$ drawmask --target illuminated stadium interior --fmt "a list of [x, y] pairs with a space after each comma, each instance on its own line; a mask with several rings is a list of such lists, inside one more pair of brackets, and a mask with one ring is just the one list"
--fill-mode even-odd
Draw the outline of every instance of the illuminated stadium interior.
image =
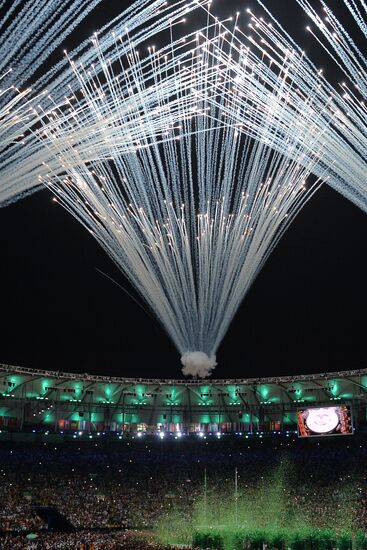
[[347, 405], [352, 411], [354, 427], [358, 429], [366, 420], [367, 370], [359, 370], [309, 375], [253, 379], [203, 380], [184, 380], [121, 378], [36, 370], [6, 365], [0, 365], [0, 426], [3, 432], [12, 431], [48, 430], [56, 432], [118, 432], [122, 434], [135, 434], [139, 432], [169, 434], [211, 434], [247, 432], [252, 433], [297, 430], [297, 411], [309, 408]]
[[365, 339], [366, 284], [367, 140], [367, 0], [256, 0], [248, 5], [240, 0], [1, 0], [0, 5], [0, 210], [2, 311], [0, 373], [0, 550], [367, 550], [367, 367]]

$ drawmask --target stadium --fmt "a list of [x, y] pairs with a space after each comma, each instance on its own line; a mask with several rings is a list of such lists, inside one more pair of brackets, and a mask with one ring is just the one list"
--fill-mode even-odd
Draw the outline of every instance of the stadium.
[[254, 0], [247, 6], [240, 0], [3, 0], [0, 4], [0, 288], [0, 550], [367, 550], [367, 361], [365, 339], [366, 284], [367, 138], [367, 6], [365, 0]]
[[177, 380], [120, 378], [37, 370], [1, 364], [0, 450], [4, 503], [3, 507], [1, 548], [83, 548], [169, 549], [178, 548], [260, 548], [266, 545], [280, 549], [287, 545], [293, 548], [332, 548], [336, 544], [343, 548], [365, 548], [366, 496], [366, 414], [367, 370], [268, 378], [234, 380]]

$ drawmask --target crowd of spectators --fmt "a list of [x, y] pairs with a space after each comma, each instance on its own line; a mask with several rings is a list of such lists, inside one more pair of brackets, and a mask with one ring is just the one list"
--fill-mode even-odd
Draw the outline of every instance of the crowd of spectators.
[[164, 546], [134, 535], [126, 531], [122, 531], [118, 530], [106, 533], [92, 532], [84, 530], [77, 533], [47, 533], [43, 532], [39, 533], [35, 539], [29, 540], [22, 535], [8, 535], [0, 540], [0, 550], [101, 550], [179, 550], [172, 546]]
[[[336, 522], [346, 528], [355, 525], [364, 527], [367, 521], [366, 505], [367, 485], [367, 441], [361, 437], [344, 437], [307, 441], [281, 437], [251, 440], [228, 436], [212, 441], [197, 438], [178, 441], [162, 441], [150, 438], [140, 440], [51, 442], [45, 441], [30, 444], [10, 442], [0, 445], [0, 489], [2, 497], [0, 512], [0, 550], [23, 548], [84, 548], [122, 548], [140, 550], [138, 541], [129, 547], [131, 530], [152, 534], [166, 522], [170, 523], [170, 513], [175, 512], [188, 526], [202, 501], [205, 476], [208, 508], [215, 500], [220, 503], [232, 500], [234, 488], [234, 473], [236, 468], [239, 509], [250, 503], [258, 525], [273, 522], [276, 514], [279, 521], [303, 521], [318, 527], [335, 527]], [[59, 511], [76, 529], [76, 534], [51, 534], [45, 531], [46, 526], [35, 511], [38, 506], [47, 506]], [[24, 534], [31, 531], [38, 535], [33, 541], [27, 541]], [[214, 516], [219, 510], [209, 509]], [[268, 499], [273, 507], [265, 505]], [[149, 544], [143, 541], [143, 549]]]

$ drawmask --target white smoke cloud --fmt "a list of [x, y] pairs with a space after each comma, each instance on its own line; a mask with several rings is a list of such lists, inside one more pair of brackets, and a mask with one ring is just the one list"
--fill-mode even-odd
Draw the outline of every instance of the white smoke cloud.
[[193, 352], [187, 352], [181, 356], [181, 362], [183, 366], [182, 371], [185, 376], [191, 376], [196, 377], [205, 378], [211, 375], [213, 370], [217, 364], [215, 355], [209, 357], [206, 353], [199, 351]]

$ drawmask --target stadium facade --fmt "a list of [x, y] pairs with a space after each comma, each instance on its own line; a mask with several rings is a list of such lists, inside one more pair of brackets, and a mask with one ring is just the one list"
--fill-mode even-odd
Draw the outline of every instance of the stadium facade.
[[192, 380], [121, 378], [30, 369], [0, 364], [0, 430], [15, 431], [47, 430], [65, 433], [75, 431], [89, 432], [152, 433], [160, 432], [179, 433], [215, 433], [293, 430], [297, 428], [297, 412], [300, 408], [328, 406], [335, 404], [349, 404], [352, 410], [354, 424], [357, 428], [366, 424], [367, 390], [367, 369], [307, 375], [252, 379]]

